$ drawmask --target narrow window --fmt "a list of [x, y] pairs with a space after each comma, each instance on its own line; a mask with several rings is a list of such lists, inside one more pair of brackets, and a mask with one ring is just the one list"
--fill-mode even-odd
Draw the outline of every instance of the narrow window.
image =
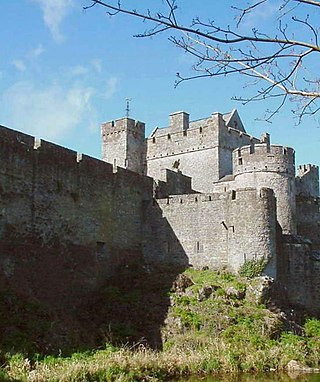
[[243, 159], [241, 158], [238, 159], [238, 164], [241, 165], [243, 164]]
[[231, 199], [234, 200], [236, 199], [236, 191], [234, 190], [232, 190]]
[[168, 133], [167, 137], [170, 141], [171, 138], [171, 135], [169, 134]]
[[202, 130], [203, 132], [201, 125], [199, 128], [199, 132], [202, 133]]
[[154, 136], [152, 139], [152, 143], [155, 143], [156, 142], [156, 138]]

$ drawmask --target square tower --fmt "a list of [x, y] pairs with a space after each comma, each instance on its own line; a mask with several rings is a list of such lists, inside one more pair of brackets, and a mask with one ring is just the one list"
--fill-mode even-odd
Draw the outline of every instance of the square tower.
[[145, 131], [145, 124], [127, 117], [118, 120], [106, 122], [101, 125], [102, 145], [102, 160], [107, 162], [113, 164], [114, 168], [118, 166], [144, 175], [146, 166], [145, 161], [146, 150]]

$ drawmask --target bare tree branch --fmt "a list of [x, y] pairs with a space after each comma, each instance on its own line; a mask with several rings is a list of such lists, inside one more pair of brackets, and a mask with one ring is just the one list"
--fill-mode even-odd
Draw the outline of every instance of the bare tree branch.
[[[120, 1], [114, 6], [111, 1], [91, 0], [91, 4], [83, 9], [89, 9], [96, 5], [106, 8], [110, 16], [119, 13], [140, 19], [147, 23], [150, 27], [142, 33], [137, 34], [136, 37], [148, 37], [161, 34], [170, 31], [174, 34], [168, 38], [172, 43], [181, 48], [197, 60], [193, 67], [196, 73], [188, 76], [178, 74], [175, 86], [182, 82], [195, 79], [239, 74], [253, 79], [253, 87], [256, 93], [247, 98], [239, 97], [233, 98], [246, 103], [271, 98], [277, 98], [281, 99], [277, 108], [269, 113], [268, 120], [278, 113], [287, 101], [295, 102], [296, 106], [294, 113], [300, 121], [306, 115], [312, 115], [319, 111], [317, 104], [320, 97], [320, 84], [319, 69], [312, 74], [308, 68], [314, 66], [320, 52], [319, 39], [319, 28], [306, 12], [304, 17], [300, 16], [302, 7], [315, 7], [316, 11], [320, 5], [320, 1], [312, 0], [282, 0], [279, 7], [273, 31], [264, 31], [257, 28], [252, 28], [251, 33], [242, 33], [242, 24], [247, 17], [261, 7], [266, 6], [272, 0], [253, 0], [245, 7], [231, 6], [239, 14], [233, 26], [221, 26], [212, 20], [204, 21], [196, 16], [188, 25], [179, 21], [177, 16], [178, 0], [164, 0], [165, 12], [147, 10], [143, 12], [123, 7]], [[299, 16], [293, 13], [299, 10]]]

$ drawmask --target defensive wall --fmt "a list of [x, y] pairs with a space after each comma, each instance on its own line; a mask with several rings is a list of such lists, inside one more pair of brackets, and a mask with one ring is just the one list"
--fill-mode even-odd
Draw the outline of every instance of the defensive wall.
[[180, 170], [175, 171], [167, 169], [161, 169], [161, 179], [155, 182], [155, 186], [154, 193], [156, 199], [159, 199], [167, 197], [170, 195], [191, 194], [196, 193], [192, 188], [192, 178], [184, 175]]
[[208, 266], [214, 269], [220, 269], [225, 268], [236, 272], [244, 262], [254, 259], [269, 258], [268, 274], [276, 277], [276, 210], [274, 194], [272, 190], [265, 188], [258, 191], [252, 187], [223, 193], [180, 195], [156, 200], [148, 205], [147, 214], [147, 226], [149, 230], [146, 242], [145, 251], [148, 255], [149, 260], [174, 263], [187, 256], [189, 263], [195, 267]]
[[292, 236], [284, 236], [282, 239], [282, 249], [281, 253], [283, 266], [283, 270], [280, 274], [280, 280], [285, 286], [288, 293], [288, 301], [294, 306], [306, 309], [311, 313], [320, 316], [320, 301], [319, 297], [320, 289], [320, 252], [314, 250], [311, 241], [302, 237]]
[[[41, 284], [39, 280], [45, 277], [49, 289], [63, 276], [64, 290], [68, 290], [69, 281], [69, 296], [59, 296], [60, 285], [50, 290], [57, 290], [57, 296], [50, 296], [58, 304], [65, 298], [70, 299], [75, 298], [74, 293], [82, 294], [96, 286], [98, 282], [114, 271], [116, 265], [133, 257], [140, 256], [142, 248], [142, 235], [143, 201], [152, 198], [152, 179], [121, 168], [114, 173], [112, 165], [62, 147], [0, 126], [0, 196], [0, 271], [0, 280], [6, 279], [11, 285], [20, 284], [26, 292]], [[46, 288], [35, 289], [35, 296], [41, 299], [40, 295]]]
[[[313, 303], [319, 291], [320, 212], [319, 207], [319, 170], [317, 166], [307, 165], [300, 166], [295, 180], [294, 149], [271, 144], [267, 134], [259, 140], [247, 134], [237, 114], [224, 115], [216, 113], [208, 118], [190, 122], [188, 113], [180, 112], [171, 115], [169, 127], [155, 130], [149, 139], [144, 138], [145, 124], [126, 118], [102, 124], [103, 162], [76, 152], [0, 126], [0, 279], [0, 284], [20, 285], [23, 290], [41, 300], [58, 304], [72, 302], [93, 290], [121, 264], [125, 264], [143, 255], [146, 262], [177, 264], [183, 267], [190, 265], [197, 267], [208, 266], [215, 269], [226, 268], [236, 272], [245, 261], [263, 258], [270, 259], [265, 273], [283, 281], [287, 288], [289, 302], [320, 310], [320, 302]], [[46, 290], [55, 291], [54, 295], [46, 295]]]
[[308, 197], [304, 197], [300, 195], [296, 197], [297, 205], [297, 230], [300, 235], [307, 238], [312, 241], [312, 248], [320, 251], [320, 198]]

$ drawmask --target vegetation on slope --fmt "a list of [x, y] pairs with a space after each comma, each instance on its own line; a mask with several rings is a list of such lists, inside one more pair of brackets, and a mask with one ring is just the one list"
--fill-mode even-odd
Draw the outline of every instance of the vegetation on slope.
[[[267, 300], [260, 287], [269, 280], [249, 279], [227, 273], [188, 269], [178, 277], [170, 291], [159, 287], [158, 293], [167, 293], [162, 299], [156, 299], [157, 285], [163, 285], [163, 279], [168, 277], [169, 270], [145, 271], [141, 281], [136, 281], [135, 288], [130, 287], [128, 270], [126, 270], [126, 283], [115, 282], [103, 288], [95, 301], [96, 311], [91, 311], [92, 321], [105, 332], [100, 338], [100, 349], [77, 352], [67, 356], [37, 354], [29, 355], [6, 350], [1, 353], [2, 363], [0, 379], [10, 381], [122, 381], [163, 380], [167, 378], [196, 374], [243, 372], [262, 372], [272, 370], [283, 370], [292, 359], [306, 366], [313, 367], [320, 367], [320, 320], [301, 315], [299, 323], [294, 320], [294, 312], [286, 313], [274, 307], [272, 311], [266, 308]], [[133, 345], [139, 334], [143, 333], [142, 324], [163, 316], [160, 334], [162, 338], [163, 350], [152, 350], [145, 338]], [[143, 316], [144, 309], [149, 314], [151, 310], [148, 305], [157, 305], [156, 301], [160, 304], [152, 315], [146, 320]], [[155, 329], [151, 327], [145, 333], [150, 340]], [[115, 315], [110, 322], [110, 310], [118, 316], [118, 322], [115, 326]], [[163, 314], [165, 301], [169, 303], [165, 320]], [[129, 314], [135, 310], [139, 312], [136, 316], [124, 317], [124, 313]], [[137, 268], [132, 274], [132, 279], [138, 279]], [[94, 315], [103, 315], [98, 322]], [[105, 334], [108, 321], [110, 326]], [[140, 315], [140, 325], [136, 322]]]

